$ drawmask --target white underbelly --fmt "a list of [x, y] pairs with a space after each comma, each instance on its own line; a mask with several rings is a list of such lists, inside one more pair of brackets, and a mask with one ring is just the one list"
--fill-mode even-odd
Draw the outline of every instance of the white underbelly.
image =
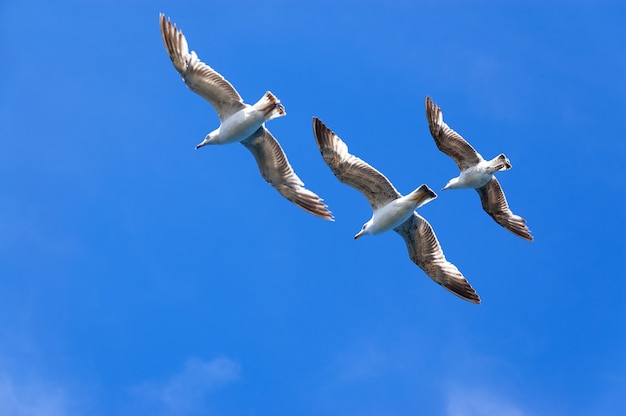
[[262, 112], [255, 110], [251, 107], [247, 107], [228, 117], [221, 125], [219, 129], [219, 134], [215, 142], [221, 144], [239, 142], [248, 138], [264, 123], [264, 116]]
[[413, 213], [415, 209], [415, 204], [407, 203], [401, 199], [397, 199], [392, 201], [387, 205], [375, 211], [373, 216], [374, 220], [374, 224], [371, 226], [370, 233], [373, 234], [377, 234], [396, 228], [407, 220]]
[[466, 188], [477, 188], [481, 187], [491, 180], [492, 174], [485, 172], [484, 170], [474, 167], [464, 171], [463, 171], [459, 178], [459, 187]]

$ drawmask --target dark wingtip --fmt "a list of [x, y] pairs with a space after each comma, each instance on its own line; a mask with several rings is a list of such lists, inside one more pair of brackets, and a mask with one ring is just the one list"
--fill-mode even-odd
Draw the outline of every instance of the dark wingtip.
[[427, 95], [425, 99], [425, 104], [426, 116], [431, 134], [434, 138], [438, 134], [440, 127], [438, 123], [439, 119], [439, 114], [441, 110], [437, 104]]
[[313, 213], [320, 218], [333, 222], [335, 221], [334, 216], [331, 211], [330, 211], [326, 208], [325, 207], [325, 212], [321, 213]]
[[314, 116], [313, 117], [313, 126], [314, 132], [317, 132], [318, 129], [323, 128], [327, 128], [323, 122], [318, 118]]
[[475, 304], [480, 304], [481, 300], [479, 296], [473, 288], [469, 283], [470, 282], [465, 281], [463, 287], [458, 287], [450, 288], [446, 287], [450, 292], [456, 295], [462, 299]]
[[314, 137], [320, 151], [325, 147], [329, 146], [328, 134], [332, 134], [332, 132], [318, 117], [313, 117], [313, 127]]
[[530, 242], [534, 242], [534, 236], [531, 235], [531, 230], [527, 227], [525, 218], [516, 216], [518, 221], [512, 223], [504, 226], [504, 228], [521, 238], [522, 238]]

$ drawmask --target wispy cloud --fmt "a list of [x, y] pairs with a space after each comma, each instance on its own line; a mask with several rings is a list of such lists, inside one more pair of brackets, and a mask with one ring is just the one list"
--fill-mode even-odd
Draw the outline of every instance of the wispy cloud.
[[37, 383], [32, 383], [20, 381], [6, 375], [0, 373], [0, 414], [8, 416], [65, 416], [70, 415], [69, 407], [67, 398], [63, 390], [59, 387]]
[[529, 414], [518, 405], [508, 398], [503, 396], [496, 392], [484, 389], [453, 386], [446, 393], [446, 416], [489, 416], [493, 415], [506, 416], [526, 416]]
[[157, 409], [157, 412], [168, 414], [185, 415], [200, 413], [206, 414], [206, 407], [211, 392], [220, 387], [239, 379], [240, 375], [240, 367], [238, 363], [226, 357], [221, 357], [208, 361], [193, 357], [186, 360], [182, 369], [163, 382], [147, 382], [130, 388], [131, 393], [146, 407]]

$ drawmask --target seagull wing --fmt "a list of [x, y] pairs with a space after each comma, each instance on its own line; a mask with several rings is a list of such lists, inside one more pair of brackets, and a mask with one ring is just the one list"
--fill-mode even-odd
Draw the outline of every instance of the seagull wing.
[[332, 220], [333, 216], [319, 196], [304, 187], [303, 183], [291, 167], [285, 153], [278, 142], [266, 128], [262, 126], [250, 137], [241, 142], [253, 155], [256, 160], [261, 174], [266, 181], [270, 184], [284, 197], [306, 211], [323, 219]]
[[443, 117], [441, 109], [427, 96], [425, 100], [426, 113], [430, 131], [439, 150], [446, 154], [453, 159], [461, 171], [477, 164], [482, 161], [482, 157], [463, 137], [453, 130], [443, 121]]
[[319, 119], [314, 117], [313, 122], [314, 135], [322, 157], [333, 173], [340, 181], [356, 189], [364, 195], [374, 210], [387, 204], [391, 201], [402, 196], [384, 175], [359, 158], [349, 154], [347, 145]]
[[525, 219], [512, 213], [509, 207], [503, 191], [497, 179], [494, 176], [488, 183], [481, 187], [476, 189], [481, 199], [483, 209], [499, 224], [520, 237], [533, 242], [533, 236], [531, 235]]
[[401, 235], [407, 246], [409, 256], [413, 262], [419, 266], [430, 278], [454, 294], [470, 302], [480, 304], [480, 299], [475, 291], [454, 264], [447, 261], [435, 234], [430, 224], [422, 217], [416, 213], [410, 218], [394, 230]]
[[208, 101], [215, 109], [221, 121], [245, 107], [243, 99], [230, 83], [217, 72], [203, 62], [199, 60], [195, 52], [189, 52], [188, 44], [184, 35], [171, 21], [160, 13], [160, 25], [162, 37], [167, 51], [172, 62], [188, 87]]

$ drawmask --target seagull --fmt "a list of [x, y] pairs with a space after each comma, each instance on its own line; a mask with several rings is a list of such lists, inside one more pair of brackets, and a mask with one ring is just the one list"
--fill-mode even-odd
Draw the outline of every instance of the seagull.
[[257, 102], [253, 105], [246, 104], [236, 90], [224, 77], [200, 60], [194, 51], [189, 52], [188, 44], [184, 35], [167, 17], [160, 13], [160, 28], [165, 47], [174, 66], [190, 89], [208, 101], [217, 112], [221, 126], [208, 134], [202, 142], [197, 145], [196, 149], [208, 145], [240, 142], [253, 154], [263, 178], [284, 197], [309, 213], [327, 220], [333, 220], [333, 216], [319, 196], [304, 187], [303, 183], [293, 170], [283, 150], [278, 142], [264, 125], [266, 121], [286, 115], [284, 107], [276, 97], [269, 91]]
[[461, 171], [459, 176], [450, 180], [442, 190], [452, 189], [475, 188], [481, 199], [483, 209], [500, 225], [520, 237], [529, 241], [534, 241], [526, 224], [526, 220], [518, 215], [513, 214], [509, 207], [503, 191], [498, 181], [493, 174], [499, 171], [509, 170], [512, 166], [508, 158], [503, 153], [490, 160], [486, 160], [460, 135], [449, 127], [443, 120], [442, 110], [427, 96], [425, 100], [426, 113], [430, 131], [439, 150], [446, 154], [453, 159]]
[[347, 145], [319, 119], [314, 116], [313, 121], [314, 135], [319, 149], [324, 160], [338, 180], [356, 189], [366, 197], [373, 211], [371, 219], [363, 225], [362, 229], [355, 235], [354, 240], [366, 234], [378, 234], [392, 229], [402, 236], [407, 246], [409, 257], [418, 266], [433, 280], [454, 294], [470, 302], [480, 304], [480, 298], [455, 265], [447, 261], [431, 226], [425, 219], [415, 212], [415, 209], [436, 198], [436, 194], [425, 184], [405, 196], [401, 195], [384, 175], [359, 158], [350, 154]]

